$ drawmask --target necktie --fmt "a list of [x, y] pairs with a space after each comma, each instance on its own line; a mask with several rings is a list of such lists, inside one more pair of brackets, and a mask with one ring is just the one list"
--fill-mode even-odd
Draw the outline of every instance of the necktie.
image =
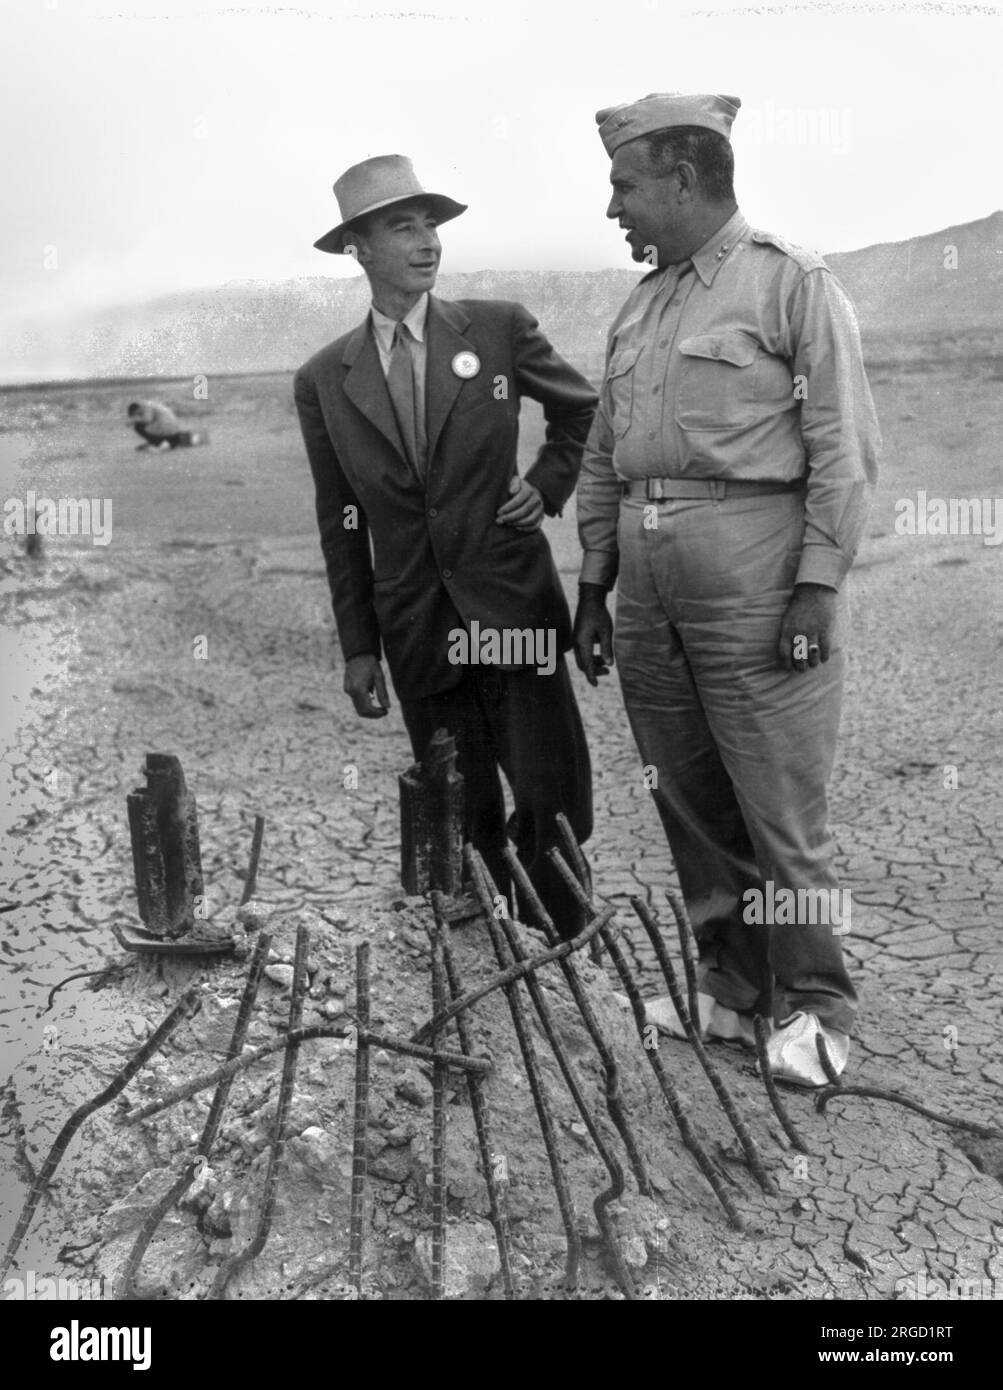
[[404, 323], [399, 321], [395, 328], [387, 380], [388, 389], [407, 457], [419, 478], [423, 478], [425, 463], [425, 434], [422, 405], [419, 399], [411, 346], [412, 336]]

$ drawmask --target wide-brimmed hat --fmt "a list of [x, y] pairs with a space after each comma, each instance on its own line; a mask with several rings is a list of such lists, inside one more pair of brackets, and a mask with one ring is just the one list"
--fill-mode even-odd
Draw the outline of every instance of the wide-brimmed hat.
[[331, 253], [341, 253], [344, 249], [343, 236], [354, 221], [374, 211], [417, 197], [427, 199], [437, 222], [443, 223], [465, 212], [468, 207], [444, 195], [426, 191], [418, 181], [409, 158], [395, 154], [374, 157], [352, 166], [334, 182], [333, 188], [342, 218], [340, 223], [313, 244], [317, 249]]

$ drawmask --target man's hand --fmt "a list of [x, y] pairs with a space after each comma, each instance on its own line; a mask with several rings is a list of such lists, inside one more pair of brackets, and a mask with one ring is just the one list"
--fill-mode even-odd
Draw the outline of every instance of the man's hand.
[[351, 699], [358, 715], [364, 718], [380, 718], [387, 714], [390, 705], [380, 660], [374, 654], [361, 654], [352, 658], [346, 663], [344, 689]]
[[[605, 591], [600, 585], [580, 584], [579, 589], [579, 601], [574, 622], [573, 637], [576, 663], [591, 686], [597, 686], [597, 677], [607, 675], [614, 661], [612, 644], [613, 624], [605, 605]], [[599, 653], [594, 652], [598, 645]]]
[[778, 646], [778, 663], [791, 671], [803, 672], [828, 660], [830, 653], [830, 637], [834, 626], [836, 591], [824, 585], [804, 583], [795, 585], [793, 594], [782, 621]]
[[502, 525], [510, 525], [521, 531], [530, 532], [537, 530], [541, 526], [544, 515], [544, 505], [541, 495], [536, 487], [519, 477], [513, 477], [509, 485], [510, 499], [497, 511], [495, 519], [496, 523]]

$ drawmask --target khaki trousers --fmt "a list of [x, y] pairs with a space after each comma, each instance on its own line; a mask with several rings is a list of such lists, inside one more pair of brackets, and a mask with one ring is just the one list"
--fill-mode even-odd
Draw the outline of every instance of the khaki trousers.
[[[834, 843], [828, 828], [826, 787], [833, 765], [844, 671], [845, 595], [839, 594], [830, 660], [801, 674], [777, 666], [778, 631], [796, 577], [803, 536], [803, 498], [794, 493], [695, 501], [622, 499], [619, 524], [620, 571], [615, 623], [615, 655], [628, 716], [666, 833], [699, 946], [701, 988], [730, 1009], [763, 1012], [779, 1020], [799, 1009], [815, 1013], [823, 1024], [849, 1033], [856, 1010], [856, 994], [845, 969], [840, 941], [846, 919], [833, 923], [821, 903], [843, 904], [833, 864]], [[781, 889], [803, 890], [797, 921], [755, 924], [755, 902], [747, 890], [760, 890], [761, 917], [790, 915], [773, 909]]]

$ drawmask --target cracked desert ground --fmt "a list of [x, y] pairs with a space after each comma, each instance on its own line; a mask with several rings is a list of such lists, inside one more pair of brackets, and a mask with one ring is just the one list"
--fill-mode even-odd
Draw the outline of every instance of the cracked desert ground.
[[[148, 749], [177, 753], [198, 801], [206, 879], [221, 902], [237, 902], [254, 809], [270, 819], [258, 889], [279, 902], [388, 902], [398, 882], [397, 775], [411, 759], [399, 711], [372, 725], [356, 720], [345, 697], [288, 374], [215, 381], [199, 414], [212, 433], [210, 448], [142, 455], [121, 421], [137, 387], [108, 385], [7, 392], [0, 452], [5, 494], [113, 498], [113, 543], [99, 548], [83, 537], [49, 540], [42, 564], [26, 561], [16, 540], [3, 537], [0, 612], [4, 621], [3, 976], [0, 986], [0, 1077], [42, 1048], [40, 1006], [53, 983], [117, 954], [109, 926], [137, 921], [124, 805]], [[885, 441], [882, 479], [850, 587], [853, 619], [850, 672], [830, 808], [844, 884], [853, 893], [852, 929], [844, 941], [863, 1000], [847, 1081], [903, 1091], [937, 1111], [1003, 1124], [1003, 1034], [1000, 1027], [1003, 792], [1003, 549], [977, 536], [895, 536], [896, 498], [1003, 498], [1003, 358], [965, 359], [931, 350], [919, 359], [874, 361], [869, 370]], [[897, 1107], [850, 1097], [818, 1117], [805, 1096], [792, 1097], [791, 1108], [816, 1150], [805, 1171], [788, 1162], [770, 1263], [783, 1271], [792, 1297], [892, 1298], [914, 1277], [1003, 1280], [1002, 1150]], [[594, 692], [574, 673], [594, 760], [597, 829], [589, 846], [597, 891], [619, 904], [675, 880], [656, 815], [644, 787], [614, 679]], [[573, 508], [547, 526], [569, 597], [574, 597], [578, 554]], [[758, 1086], [749, 1057], [721, 1047], [720, 1067], [739, 1091]], [[524, 409], [523, 465], [542, 436], [537, 411]], [[728, 1270], [738, 1295], [756, 1297], [761, 1269]], [[659, 988], [638, 930], [631, 943], [652, 992]], [[185, 406], [182, 383], [142, 391]], [[5, 1178], [4, 1229], [22, 1197]], [[359, 768], [358, 789], [344, 788], [346, 765]], [[208, 638], [208, 660], [194, 659], [196, 637]]]

